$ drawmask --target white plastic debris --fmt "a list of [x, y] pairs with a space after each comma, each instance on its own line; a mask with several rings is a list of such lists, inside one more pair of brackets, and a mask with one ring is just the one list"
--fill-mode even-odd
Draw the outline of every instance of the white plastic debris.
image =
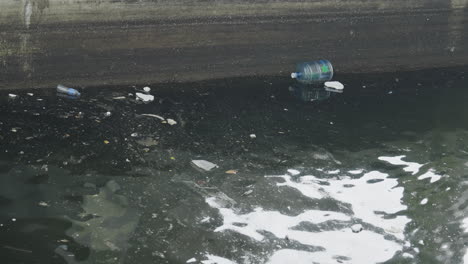
[[12, 218], [11, 221], [16, 222], [16, 218]]
[[250, 138], [253, 139], [257, 138], [256, 137], [256, 135], [254, 134], [250, 134]]
[[166, 120], [164, 118], [158, 115], [152, 114], [140, 114], [143, 116], [152, 117], [157, 118], [163, 121]]
[[422, 205], [424, 205], [428, 203], [428, 199], [426, 198], [425, 198], [419, 203]]
[[11, 128], [11, 132], [17, 133], [15, 132], [17, 132], [17, 128]]
[[32, 97], [33, 96], [35, 95], [32, 93], [27, 93], [27, 95]]
[[342, 90], [344, 89], [344, 85], [341, 83], [337, 81], [329, 81], [324, 83], [326, 88], [328, 88], [338, 90]]
[[131, 136], [132, 137], [137, 137], [138, 135], [138, 133], [134, 132], [136, 133], [132, 133]]
[[38, 205], [44, 207], [48, 207], [49, 205], [49, 204], [43, 201], [42, 201], [38, 203]]
[[142, 93], [138, 93], [137, 91], [136, 96], [136, 100], [140, 100], [144, 102], [150, 102], [154, 101], [154, 96], [152, 95]]
[[8, 96], [10, 99], [14, 99], [18, 97], [17, 96], [16, 94], [8, 94]]
[[118, 97], [113, 97], [114, 100], [122, 100], [126, 98], [127, 97], [121, 96], [116, 96]]
[[147, 93], [149, 93], [151, 90], [151, 88], [149, 87], [144, 87], [143, 90]]
[[167, 123], [172, 126], [172, 125], [176, 125], [177, 123], [175, 120], [171, 119], [167, 119]]
[[112, 116], [111, 115], [111, 111], [110, 113], [109, 111], [104, 114], [106, 117]]
[[215, 164], [205, 160], [193, 160], [191, 161], [192, 165], [196, 166], [196, 167], [205, 171], [209, 171], [213, 169], [218, 167], [219, 166]]
[[360, 224], [356, 224], [352, 226], [351, 225], [351, 229], [354, 233], [358, 233], [362, 231], [363, 229], [362, 225]]
[[186, 263], [193, 263], [197, 261], [196, 258], [192, 258], [188, 260], [187, 259]]

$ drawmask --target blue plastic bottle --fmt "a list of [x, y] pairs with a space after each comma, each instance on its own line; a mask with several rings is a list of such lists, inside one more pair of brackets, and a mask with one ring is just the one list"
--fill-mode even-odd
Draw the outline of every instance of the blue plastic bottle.
[[331, 63], [327, 60], [319, 60], [317, 61], [307, 62], [301, 63], [296, 66], [296, 72], [291, 73], [291, 78], [297, 79], [299, 82], [308, 84], [317, 83], [322, 83], [331, 80], [333, 76], [333, 67]]
[[72, 88], [67, 87], [59, 84], [57, 87], [57, 92], [63, 94], [73, 97], [79, 97], [80, 95], [80, 93], [76, 90]]

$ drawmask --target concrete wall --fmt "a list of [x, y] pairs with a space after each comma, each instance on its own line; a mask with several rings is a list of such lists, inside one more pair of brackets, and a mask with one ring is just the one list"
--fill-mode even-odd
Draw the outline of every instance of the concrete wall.
[[182, 0], [4, 0], [0, 2], [0, 88], [50, 87], [62, 82], [77, 86], [116, 84], [142, 84], [158, 82], [185, 81], [253, 75], [286, 75], [299, 61], [323, 58], [331, 60], [338, 72], [362, 72], [391, 71], [461, 65], [468, 64], [467, 0], [438, 1], [432, 0], [298, 0], [294, 1], [252, 0], [208, 0], [202, 1]]

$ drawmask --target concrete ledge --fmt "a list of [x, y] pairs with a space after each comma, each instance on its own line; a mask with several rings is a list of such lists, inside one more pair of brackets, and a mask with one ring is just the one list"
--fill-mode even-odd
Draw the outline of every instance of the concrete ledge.
[[79, 86], [143, 84], [161, 82], [180, 82], [242, 76], [275, 75], [287, 75], [297, 61], [326, 58], [332, 61], [337, 71], [362, 73], [369, 72], [410, 70], [468, 64], [467, 0], [441, 1], [386, 1], [382, 0], [366, 1], [326, 1], [322, 0], [310, 1], [159, 1], [24, 0], [20, 1], [1, 1], [0, 7], [0, 88], [32, 88], [48, 87], [64, 82]]

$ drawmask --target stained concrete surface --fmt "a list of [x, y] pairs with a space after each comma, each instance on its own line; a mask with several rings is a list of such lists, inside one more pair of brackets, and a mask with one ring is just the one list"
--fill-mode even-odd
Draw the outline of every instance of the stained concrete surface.
[[0, 2], [0, 89], [35, 88], [50, 87], [60, 83], [67, 83], [79, 87], [106, 85], [127, 85], [166, 82], [181, 82], [243, 76], [274, 75], [288, 75], [296, 62], [324, 58], [331, 60], [337, 71], [349, 73], [400, 71], [463, 65], [468, 63], [466, 16], [468, 0], [440, 1], [215, 1], [88, 1], [23, 0]]

